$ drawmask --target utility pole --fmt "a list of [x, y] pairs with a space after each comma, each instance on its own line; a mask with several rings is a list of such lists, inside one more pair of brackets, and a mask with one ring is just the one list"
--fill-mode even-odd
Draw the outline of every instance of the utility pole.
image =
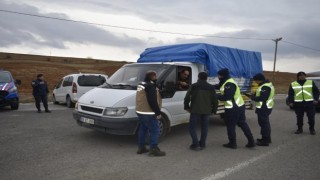
[[278, 43], [281, 39], [282, 41], [282, 37], [278, 37], [280, 38], [272, 39], [276, 44], [275, 49], [274, 62], [273, 71], [272, 82], [276, 81], [275, 80], [275, 69], [276, 63], [277, 51]]

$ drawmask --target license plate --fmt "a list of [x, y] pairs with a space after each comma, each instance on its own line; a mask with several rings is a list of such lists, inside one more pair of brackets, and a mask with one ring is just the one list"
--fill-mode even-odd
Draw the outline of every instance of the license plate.
[[80, 120], [81, 121], [85, 123], [92, 124], [94, 124], [94, 119], [87, 118], [85, 117], [81, 117]]

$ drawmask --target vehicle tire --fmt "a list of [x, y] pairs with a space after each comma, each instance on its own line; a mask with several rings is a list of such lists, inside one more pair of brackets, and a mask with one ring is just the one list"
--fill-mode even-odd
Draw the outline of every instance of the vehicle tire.
[[160, 115], [162, 116], [160, 120], [158, 120], [159, 128], [159, 132], [160, 130], [159, 134], [159, 138], [162, 138], [160, 139], [164, 138], [168, 131], [169, 127], [168, 128], [169, 124], [168, 119], [164, 114]]
[[55, 104], [59, 104], [58, 100], [57, 102], [54, 94], [53, 95], [53, 103]]
[[75, 107], [73, 106], [76, 105], [72, 102], [70, 96], [67, 96], [66, 101], [68, 109], [69, 108]]
[[13, 110], [17, 110], [19, 107], [19, 102], [15, 103], [12, 103], [11, 106], [12, 111]]
[[224, 113], [221, 113], [220, 116], [226, 126], [227, 123], [227, 121], [226, 117]]

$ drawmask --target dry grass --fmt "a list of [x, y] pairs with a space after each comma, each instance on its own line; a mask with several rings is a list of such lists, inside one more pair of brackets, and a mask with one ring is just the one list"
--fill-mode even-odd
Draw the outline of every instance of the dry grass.
[[[37, 74], [43, 73], [46, 80], [48, 82], [49, 88], [52, 91], [54, 87], [63, 76], [73, 73], [81, 72], [85, 73], [102, 73], [106, 74], [110, 76], [126, 62], [111, 61], [105, 60], [88, 59], [80, 58], [58, 57], [27, 55], [22, 54], [2, 53], [0, 51], [0, 68], [11, 71], [15, 79], [20, 79], [22, 82], [22, 84], [19, 88], [21, 102], [29, 102], [33, 101], [32, 92], [31, 81], [35, 79]], [[296, 73], [276, 72], [274, 84], [276, 89], [276, 93], [280, 93], [282, 94], [287, 93], [288, 88], [291, 82], [296, 79]], [[269, 80], [272, 80], [272, 72], [265, 71], [264, 73]]]

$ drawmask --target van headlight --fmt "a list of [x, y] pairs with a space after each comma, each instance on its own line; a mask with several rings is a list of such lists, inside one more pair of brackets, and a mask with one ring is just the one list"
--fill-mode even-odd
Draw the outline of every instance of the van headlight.
[[125, 115], [125, 114], [128, 110], [128, 108], [126, 107], [119, 107], [117, 108], [106, 108], [104, 111], [104, 115], [107, 116], [121, 116]]
[[78, 105], [79, 107], [78, 103], [78, 101], [75, 105], [75, 110], [78, 110]]

